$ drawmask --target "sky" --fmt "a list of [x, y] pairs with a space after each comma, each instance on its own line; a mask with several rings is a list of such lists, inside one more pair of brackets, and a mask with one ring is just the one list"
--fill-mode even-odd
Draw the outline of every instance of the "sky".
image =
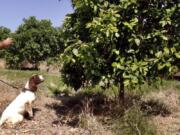
[[0, 3], [0, 26], [3, 26], [8, 28], [12, 30], [13, 31], [15, 31], [20, 24], [22, 24], [24, 18], [28, 18], [30, 16], [36, 16], [37, 19], [50, 19], [53, 25], [53, 26], [57, 27], [62, 25], [64, 18], [65, 20], [65, 15], [68, 13], [72, 13], [73, 11], [71, 4], [71, 0], [1, 0]]

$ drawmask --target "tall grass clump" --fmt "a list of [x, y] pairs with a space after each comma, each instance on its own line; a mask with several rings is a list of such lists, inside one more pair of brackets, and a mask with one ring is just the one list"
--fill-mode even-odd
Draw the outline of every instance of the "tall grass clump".
[[128, 135], [155, 135], [156, 133], [155, 127], [154, 126], [151, 122], [148, 117], [144, 116], [143, 112], [141, 112], [140, 107], [137, 106], [139, 105], [135, 105], [133, 106], [127, 110], [125, 112], [123, 116], [115, 119], [113, 123], [114, 123], [113, 130], [117, 135], [123, 135], [121, 134]]
[[86, 98], [85, 99], [83, 103], [83, 107], [82, 111], [79, 115], [79, 119], [78, 126], [89, 131], [90, 134], [95, 135], [115, 135], [109, 130], [108, 130], [106, 126], [102, 124], [102, 123], [97, 116], [94, 115], [92, 106], [91, 105], [93, 101], [93, 100]]

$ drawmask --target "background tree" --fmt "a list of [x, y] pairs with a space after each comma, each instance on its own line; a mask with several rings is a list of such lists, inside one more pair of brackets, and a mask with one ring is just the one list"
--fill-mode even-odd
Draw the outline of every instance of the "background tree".
[[[5, 27], [1, 26], [0, 29], [0, 41], [1, 41], [5, 39], [10, 36], [11, 32], [11, 30]], [[5, 51], [4, 53], [5, 50], [0, 50], [0, 57], [3, 58], [4, 58], [5, 55]]]
[[36, 66], [39, 62], [40, 61], [48, 59], [46, 58], [54, 57], [61, 52], [63, 47], [62, 40], [60, 37], [60, 33], [58, 29], [54, 28], [51, 23], [50, 20], [38, 20], [34, 17], [29, 17], [29, 18], [22, 20], [25, 22], [19, 26], [17, 30], [14, 34], [13, 36], [15, 41], [15, 45], [8, 49], [6, 56], [6, 60], [9, 67], [12, 68], [20, 68], [20, 66], [23, 61], [27, 61], [32, 64], [36, 64]]
[[180, 56], [180, 37], [179, 39], [180, 29], [179, 25], [180, 23], [180, 6], [177, 1], [171, 0], [153, 0], [149, 1], [143, 0], [86, 0], [72, 0], [73, 5], [75, 12], [68, 15], [64, 24], [63, 32], [65, 33], [66, 48], [62, 57], [64, 61], [63, 76], [66, 82], [77, 89], [86, 83], [92, 85], [102, 81], [106, 84], [112, 83], [119, 86], [119, 98], [123, 103], [124, 99], [124, 87], [132, 87], [139, 86], [147, 81], [150, 83], [160, 77], [166, 76], [167, 77], [177, 70], [177, 68]]

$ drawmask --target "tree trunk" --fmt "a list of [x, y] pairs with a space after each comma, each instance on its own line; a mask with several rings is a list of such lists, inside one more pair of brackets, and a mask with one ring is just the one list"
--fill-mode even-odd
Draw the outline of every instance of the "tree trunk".
[[124, 106], [124, 103], [125, 97], [124, 94], [125, 96], [124, 87], [123, 79], [121, 77], [119, 84], [119, 103]]

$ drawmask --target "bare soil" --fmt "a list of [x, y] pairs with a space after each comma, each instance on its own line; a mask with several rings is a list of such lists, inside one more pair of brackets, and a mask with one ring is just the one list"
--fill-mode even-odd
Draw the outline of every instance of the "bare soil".
[[[52, 107], [48, 107], [54, 104], [56, 104], [61, 105], [61, 101], [58, 99], [50, 98], [39, 92], [38, 94], [37, 92], [37, 100], [35, 101], [34, 108], [34, 118], [32, 119], [26, 119], [21, 123], [15, 126], [9, 125], [7, 127], [7, 125], [0, 127], [0, 135], [90, 135], [90, 133], [88, 130], [77, 128], [71, 126], [65, 125], [62, 124], [59, 118], [58, 111], [63, 111], [61, 110], [55, 109]], [[17, 90], [6, 85], [0, 82], [0, 114], [2, 113], [5, 108], [18, 94], [20, 90]]]

